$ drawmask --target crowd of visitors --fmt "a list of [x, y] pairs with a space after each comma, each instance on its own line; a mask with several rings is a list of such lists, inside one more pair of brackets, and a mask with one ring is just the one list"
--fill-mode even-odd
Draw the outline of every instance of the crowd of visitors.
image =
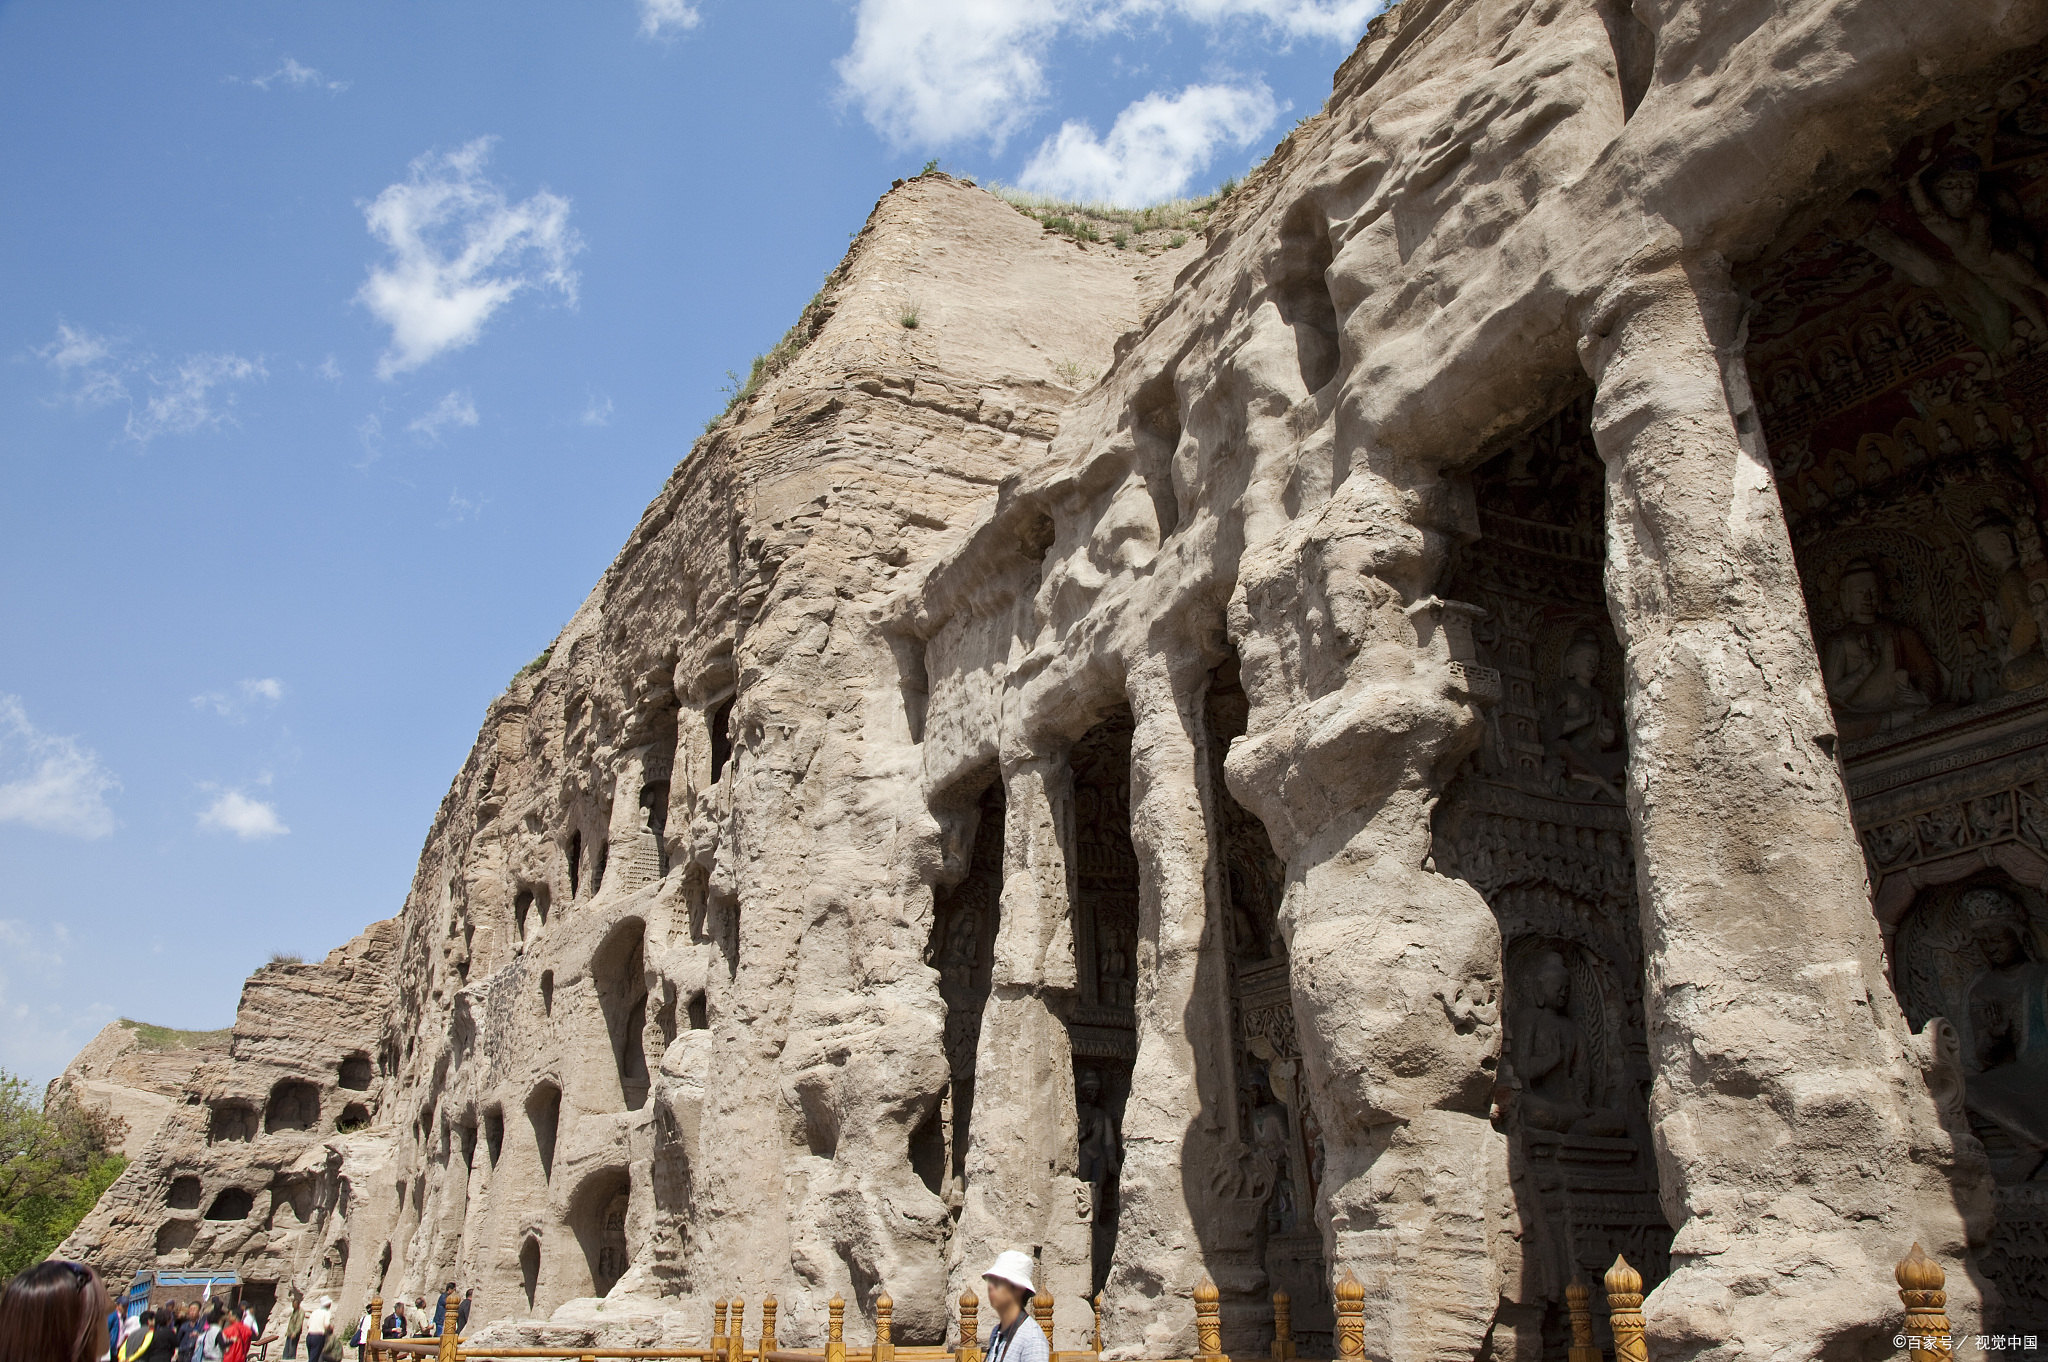
[[[247, 1302], [238, 1307], [219, 1299], [144, 1308], [125, 1320], [96, 1270], [84, 1264], [52, 1259], [16, 1275], [0, 1294], [0, 1362], [267, 1362], [269, 1345], [281, 1342], [284, 1362], [313, 1362], [346, 1362], [347, 1349], [353, 1347], [360, 1362], [371, 1339], [438, 1338], [447, 1323], [447, 1298], [457, 1287], [452, 1281], [431, 1310], [422, 1296], [409, 1307], [401, 1298], [381, 1322], [365, 1309], [352, 1328], [331, 1297], [322, 1295], [309, 1308], [295, 1289], [289, 1309], [269, 1330]], [[454, 1329], [458, 1334], [468, 1327], [474, 1291], [468, 1291], [457, 1302]]]

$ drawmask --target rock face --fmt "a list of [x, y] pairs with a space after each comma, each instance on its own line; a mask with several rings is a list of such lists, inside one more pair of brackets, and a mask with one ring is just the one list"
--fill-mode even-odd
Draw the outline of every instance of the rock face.
[[[815, 1341], [835, 1292], [867, 1314], [885, 1285], [902, 1343], [945, 1339], [955, 1299], [997, 1248], [1024, 1246], [1061, 1306], [1055, 1347], [1084, 1345], [1083, 1297], [1102, 1291], [1104, 1346], [1131, 1356], [1188, 1356], [1192, 1283], [1218, 1281], [1229, 1352], [1265, 1350], [1270, 1291], [1289, 1291], [1303, 1355], [1329, 1355], [1333, 1275], [1365, 1283], [1367, 1353], [1393, 1359], [1552, 1355], [1568, 1343], [1563, 1292], [1625, 1253], [1652, 1286], [1643, 1311], [1656, 1357], [1859, 1357], [1898, 1328], [1890, 1266], [1916, 1241], [1944, 1263], [1958, 1333], [2040, 1317], [2048, 1185], [2048, 570], [2038, 520], [2048, 488], [2048, 292], [2036, 247], [2048, 204], [2048, 5], [1404, 0], [1337, 72], [1333, 93], [1180, 250], [1151, 256], [1063, 239], [969, 185], [927, 175], [888, 194], [800, 327], [801, 351], [690, 453], [554, 647], [496, 702], [432, 829], [404, 914], [300, 977], [254, 979], [212, 1097], [321, 1083], [338, 1041], [375, 1058], [367, 1132], [252, 1141], [275, 1178], [315, 1177], [306, 1228], [172, 1246], [360, 1301], [470, 1283], [501, 1334], [701, 1340], [713, 1298], [776, 1296], [781, 1338]], [[164, 1190], [216, 1153], [171, 1121], [73, 1242], [110, 1261], [172, 1231]], [[365, 1002], [343, 1027], [317, 1011], [359, 978]]]
[[160, 1126], [193, 1087], [196, 1071], [207, 1063], [226, 1057], [232, 1032], [181, 1032], [125, 1020], [108, 1024], [72, 1061], [50, 1088], [51, 1098], [63, 1092], [89, 1107], [108, 1112], [125, 1123], [124, 1139], [116, 1152], [133, 1160], [149, 1147]]

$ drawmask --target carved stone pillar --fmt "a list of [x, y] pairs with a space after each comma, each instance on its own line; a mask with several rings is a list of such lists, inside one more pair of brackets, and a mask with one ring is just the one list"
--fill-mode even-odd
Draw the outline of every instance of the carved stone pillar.
[[[1886, 981], [1863, 863], [1832, 757], [1834, 734], [1783, 518], [1743, 370], [1743, 312], [1719, 259], [1646, 268], [1612, 286], [1589, 313], [1580, 354], [1597, 387], [1592, 427], [1607, 470], [1607, 601], [1627, 659], [1628, 809], [1637, 845], [1650, 1047], [1656, 1074], [1651, 1113], [1666, 1213], [1676, 1231], [1671, 1274], [1646, 1303], [1651, 1355], [1676, 1362], [1771, 1337], [1786, 1357], [1817, 1357], [1855, 1346], [1890, 1309], [1884, 1271], [1915, 1238], [1951, 1262], [1964, 1256], [1965, 1226], [1949, 1182], [1953, 1150], [1910, 1051], [1911, 1038]], [[1964, 1285], [1962, 1316], [1977, 1318], [1976, 1292]]]
[[1444, 777], [1478, 740], [1472, 669], [1429, 593], [1441, 574], [1448, 516], [1435, 477], [1404, 487], [1361, 467], [1324, 506], [1245, 554], [1229, 620], [1250, 707], [1249, 729], [1225, 762], [1230, 792], [1262, 821], [1289, 870], [1280, 924], [1289, 949], [1293, 1011], [1324, 1154], [1317, 1200], [1330, 1272], [1361, 1279], [1363, 1353], [1394, 1362], [1479, 1354], [1492, 1327], [1505, 1271], [1519, 1270], [1508, 1222], [1506, 1143], [1487, 1118], [1499, 1051], [1500, 938], [1493, 912], [1469, 884], [1427, 871], [1431, 812]]
[[1088, 1187], [1078, 1179], [1077, 1126], [1070, 1042], [1062, 1013], [1076, 985], [1067, 870], [1071, 795], [1065, 752], [1005, 757], [1004, 882], [990, 988], [977, 1047], [974, 1115], [966, 1161], [967, 1188], [958, 1230], [960, 1283], [973, 1283], [998, 1252], [1013, 1248], [1038, 1253], [1037, 1285], [1060, 1296], [1087, 1296], [1091, 1255]]
[[1131, 765], [1131, 827], [1143, 883], [1137, 967], [1138, 1050], [1122, 1130], [1121, 1211], [1115, 1263], [1105, 1294], [1105, 1346], [1138, 1348], [1144, 1356], [1187, 1356], [1194, 1343], [1191, 1320], [1180, 1299], [1190, 1283], [1219, 1270], [1205, 1263], [1198, 1215], [1224, 1148], [1236, 1086], [1228, 1067], [1230, 1031], [1221, 942], [1208, 914], [1210, 843], [1202, 790], [1198, 678], [1173, 678], [1164, 658], [1149, 656], [1126, 680], [1135, 723]]

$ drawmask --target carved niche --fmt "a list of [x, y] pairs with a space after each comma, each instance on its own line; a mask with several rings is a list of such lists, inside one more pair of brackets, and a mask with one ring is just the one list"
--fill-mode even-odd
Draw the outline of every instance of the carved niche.
[[1083, 1179], [1091, 1184], [1094, 1291], [1106, 1284], [1116, 1238], [1121, 1127], [1136, 1053], [1135, 995], [1139, 922], [1139, 872], [1131, 835], [1130, 754], [1134, 723], [1128, 708], [1120, 708], [1076, 742], [1069, 757], [1073, 784], [1070, 875], [1078, 994], [1067, 1022], [1073, 1057], [1078, 1127], [1087, 1164]]
[[1884, 178], [1847, 197], [1825, 223], [1744, 279], [1755, 299], [1746, 359], [1789, 528], [1839, 737], [1838, 750], [1899, 1000], [1916, 1031], [1944, 1018], [1962, 1071], [1967, 1131], [1985, 1146], [1997, 1181], [1995, 1230], [1976, 1261], [2006, 1301], [1998, 1327], [2048, 1318], [2048, 1187], [2033, 1140], [2048, 1121], [2048, 1069], [2027, 1026], [1996, 1017], [2040, 1005], [2041, 885], [2048, 877], [2048, 578], [2040, 518], [2048, 499], [2048, 280], [2039, 268], [2048, 214], [2048, 81], [2038, 67], [2001, 72], [1980, 106], [1905, 143]]
[[1484, 609], [1473, 631], [1480, 662], [1501, 671], [1501, 698], [1489, 708], [1480, 746], [1449, 783], [1436, 811], [1433, 854], [1437, 870], [1473, 883], [1496, 913], [1503, 939], [1505, 1037], [1495, 1105], [1496, 1123], [1509, 1134], [1511, 1175], [1524, 1232], [1525, 1272], [1512, 1298], [1549, 1355], [1571, 1344], [1564, 1289], [1576, 1276], [1592, 1283], [1622, 1253], [1652, 1286], [1668, 1274], [1671, 1230], [1661, 1208], [1646, 1109], [1651, 1075], [1644, 1019], [1642, 952], [1630, 836], [1623, 796], [1627, 760], [1621, 652], [1607, 617], [1604, 594], [1604, 472], [1590, 437], [1590, 396], [1581, 396], [1477, 470], [1472, 481], [1482, 538], [1457, 550], [1441, 593]]
[[1261, 822], [1231, 796], [1223, 779], [1223, 760], [1231, 740], [1247, 729], [1248, 704], [1233, 661], [1212, 676], [1206, 707], [1223, 935], [1232, 1032], [1232, 1066], [1236, 1087], [1234, 1142], [1236, 1157], [1216, 1178], [1219, 1203], [1235, 1211], [1233, 1233], [1219, 1248], [1219, 1286], [1258, 1281], [1250, 1314], [1265, 1319], [1271, 1291], [1284, 1289], [1290, 1296], [1296, 1346], [1304, 1356], [1321, 1356], [1334, 1342], [1334, 1311], [1320, 1227], [1315, 1217], [1323, 1171], [1322, 1131], [1307, 1091], [1291, 996], [1288, 950], [1278, 924], [1286, 873]]
[[975, 1086], [977, 1047], [984, 1009], [990, 988], [1002, 882], [1005, 805], [1001, 780], [992, 780], [979, 799], [966, 873], [959, 883], [935, 896], [934, 923], [925, 961], [938, 972], [940, 994], [947, 1008], [943, 1039], [951, 1080], [946, 1097], [949, 1147], [947, 1201], [956, 1212], [961, 1203]]

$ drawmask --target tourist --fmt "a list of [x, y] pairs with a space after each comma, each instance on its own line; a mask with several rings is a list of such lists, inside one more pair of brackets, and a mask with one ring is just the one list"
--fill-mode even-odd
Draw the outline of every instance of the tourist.
[[[322, 1296], [313, 1311], [305, 1317], [304, 1326], [308, 1362], [316, 1362], [321, 1353], [327, 1336], [333, 1329], [333, 1304], [330, 1297]], [[288, 1342], [286, 1358], [291, 1356]]]
[[473, 1300], [473, 1288], [465, 1290], [458, 1307], [457, 1328], [458, 1336], [466, 1330], [470, 1316]]
[[178, 1310], [175, 1362], [195, 1362], [195, 1354], [202, 1329], [198, 1304], [188, 1304]]
[[150, 1341], [142, 1354], [143, 1362], [175, 1362], [177, 1342], [177, 1321], [175, 1309], [168, 1304], [153, 1312]]
[[113, 1355], [115, 1362], [141, 1362], [148, 1352], [154, 1339], [157, 1321], [155, 1312], [144, 1310], [130, 1321]]
[[433, 1335], [438, 1337], [444, 1333], [448, 1297], [455, 1292], [456, 1283], [451, 1281], [437, 1297], [433, 1315]]
[[222, 1362], [225, 1346], [223, 1331], [224, 1308], [216, 1301], [206, 1312], [194, 1349], [194, 1362]]
[[430, 1317], [424, 1297], [420, 1296], [415, 1299], [414, 1310], [410, 1318], [414, 1326], [414, 1337], [430, 1337], [436, 1334], [438, 1326]]
[[109, 1294], [97, 1272], [87, 1265], [55, 1259], [35, 1265], [12, 1278], [0, 1294], [0, 1359], [11, 1362], [94, 1362], [106, 1355], [106, 1318], [112, 1305]]
[[[285, 1362], [292, 1362], [296, 1358], [299, 1341], [306, 1331], [307, 1315], [303, 1307], [303, 1298], [295, 1288], [292, 1293], [291, 1308], [284, 1325], [282, 1357]], [[309, 1362], [317, 1358], [319, 1344], [315, 1340], [307, 1339]]]
[[404, 1339], [412, 1333], [407, 1321], [405, 1301], [399, 1300], [394, 1303], [392, 1313], [388, 1315], [382, 1323], [381, 1336], [386, 1339]]
[[248, 1362], [249, 1351], [257, 1332], [248, 1321], [253, 1317], [245, 1310], [240, 1316], [230, 1311], [220, 1331], [223, 1347], [222, 1362]]
[[983, 1275], [991, 1305], [997, 1316], [984, 1349], [986, 1362], [1049, 1362], [1050, 1350], [1045, 1334], [1025, 1308], [1034, 1292], [1031, 1257], [1019, 1250], [1006, 1250], [999, 1254], [991, 1267]]
[[[366, 1351], [368, 1342], [375, 1334], [378, 1324], [367, 1304], [359, 1320], [354, 1334], [353, 1343], [357, 1351], [357, 1362], [365, 1362]], [[333, 1336], [339, 1338], [338, 1329]]]
[[320, 1355], [316, 1358], [309, 1358], [309, 1362], [344, 1362], [346, 1346], [344, 1335], [338, 1328], [330, 1332], [324, 1344]]

